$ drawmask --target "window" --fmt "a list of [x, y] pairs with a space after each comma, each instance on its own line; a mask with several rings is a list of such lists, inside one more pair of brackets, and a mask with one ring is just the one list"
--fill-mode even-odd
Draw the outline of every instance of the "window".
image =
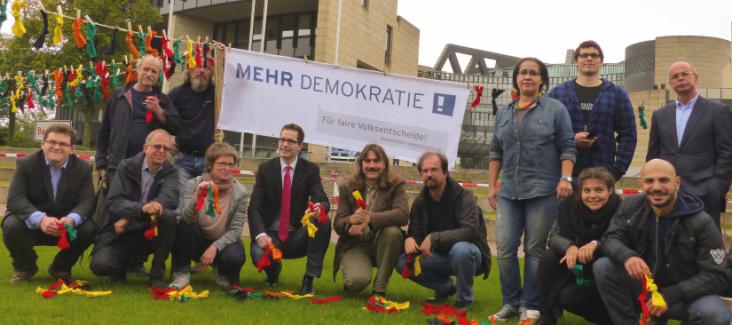
[[388, 25], [387, 24], [386, 34], [385, 55], [385, 63], [388, 67], [391, 63], [392, 47], [393, 30], [392, 26]]
[[361, 5], [364, 9], [368, 9], [368, 0], [360, 0], [361, 4]]

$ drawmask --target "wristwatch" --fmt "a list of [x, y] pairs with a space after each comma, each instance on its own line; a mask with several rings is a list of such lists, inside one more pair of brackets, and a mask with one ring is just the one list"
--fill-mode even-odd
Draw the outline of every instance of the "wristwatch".
[[562, 175], [561, 180], [566, 181], [570, 183], [574, 182], [573, 181], [573, 177], [571, 176], [563, 176]]

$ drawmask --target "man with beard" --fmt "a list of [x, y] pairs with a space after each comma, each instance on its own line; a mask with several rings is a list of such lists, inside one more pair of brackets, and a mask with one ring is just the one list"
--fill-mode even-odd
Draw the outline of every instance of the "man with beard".
[[696, 86], [698, 76], [693, 66], [687, 62], [681, 61], [672, 64], [669, 69], [669, 83], [677, 95], [677, 99], [653, 113], [648, 147], [647, 160], [658, 158], [668, 160], [676, 169], [683, 181], [682, 186], [688, 192], [699, 197], [704, 202], [704, 209], [720, 227], [720, 216], [726, 207], [726, 197], [732, 178], [732, 129], [732, 115], [729, 106], [703, 98], [697, 93]]
[[[408, 223], [408, 200], [404, 187], [404, 181], [400, 180], [392, 171], [386, 154], [383, 148], [376, 144], [368, 144], [362, 150], [356, 162], [357, 171], [354, 175], [339, 186], [340, 199], [333, 227], [339, 236], [336, 248], [333, 271], [334, 279], [339, 269], [343, 270], [344, 288], [347, 292], [357, 293], [364, 289], [374, 279], [372, 294], [382, 296], [386, 294], [388, 282], [400, 253], [402, 245], [402, 232], [400, 228]], [[357, 190], [362, 194], [366, 207], [360, 207], [352, 193]], [[372, 276], [372, 265], [377, 266], [376, 277]]]
[[571, 118], [577, 152], [576, 163], [572, 173], [576, 176], [584, 169], [590, 167], [604, 167], [612, 173], [616, 181], [624, 175], [630, 165], [636, 145], [637, 137], [633, 108], [627, 93], [623, 88], [600, 76], [604, 55], [599, 45], [594, 41], [583, 41], [574, 52], [574, 62], [577, 68], [577, 78], [568, 81], [553, 88], [547, 95], [561, 101], [567, 109]]
[[[265, 254], [267, 248], [272, 245], [281, 250], [283, 259], [301, 258], [306, 255], [307, 261], [305, 273], [298, 294], [314, 294], [313, 279], [321, 276], [325, 254], [331, 237], [331, 222], [329, 218], [324, 224], [316, 221], [322, 210], [327, 215], [329, 209], [329, 202], [322, 185], [319, 166], [298, 156], [303, 146], [304, 131], [298, 124], [290, 123], [281, 128], [278, 147], [280, 156], [264, 162], [259, 165], [248, 211], [252, 261], [255, 266]], [[272, 287], [278, 286], [282, 263], [274, 261], [265, 270], [267, 275], [265, 285]], [[318, 228], [313, 238], [309, 236], [308, 231], [301, 223], [302, 216], [308, 211], [308, 202], [313, 202], [313, 215], [310, 221]]]
[[638, 324], [639, 314], [634, 304], [642, 286], [641, 282], [645, 276], [652, 277], [666, 303], [666, 307], [654, 305], [650, 299], [645, 302], [655, 323], [665, 324], [667, 319], [680, 319], [686, 324], [730, 324], [730, 311], [718, 294], [725, 288], [727, 281], [725, 273], [727, 262], [723, 243], [719, 229], [703, 209], [704, 205], [700, 199], [679, 189], [682, 181], [669, 162], [659, 159], [652, 159], [641, 170], [640, 180], [643, 193], [625, 198], [604, 236], [601, 247], [606, 257], [601, 258], [594, 263], [593, 270], [598, 289], [614, 324]]
[[[435, 291], [435, 296], [426, 301], [435, 304], [441, 304], [451, 296], [457, 294], [454, 307], [459, 310], [467, 310], [471, 308], [474, 297], [473, 286], [473, 277], [481, 273], [487, 278], [490, 269], [491, 255], [487, 242], [487, 230], [481, 209], [477, 206], [475, 198], [471, 192], [464, 189], [448, 175], [448, 161], [444, 154], [433, 152], [427, 152], [422, 155], [418, 163], [418, 168], [424, 187], [413, 203], [410, 213], [410, 221], [404, 246], [405, 254], [399, 257], [396, 268], [401, 274], [407, 266], [413, 270], [413, 265], [407, 265], [407, 258], [410, 254], [412, 259], [418, 258], [421, 265], [421, 274], [417, 276], [411, 271], [410, 279]], [[457, 285], [451, 279], [451, 275], [457, 276]]]
[[90, 267], [93, 273], [99, 276], [109, 276], [116, 281], [124, 281], [132, 256], [145, 256], [153, 252], [153, 258], [149, 276], [151, 287], [167, 287], [167, 283], [163, 281], [166, 266], [165, 262], [171, 249], [175, 235], [176, 225], [175, 209], [178, 205], [179, 185], [177, 171], [168, 161], [168, 154], [172, 147], [172, 139], [170, 134], [163, 129], [153, 130], [147, 137], [142, 152], [133, 157], [122, 161], [112, 180], [108, 195], [107, 210], [108, 218], [97, 237], [91, 260]]
[[204, 158], [207, 148], [214, 143], [215, 122], [214, 95], [215, 97], [214, 85], [212, 81], [213, 70], [210, 65], [205, 67], [199, 66], [186, 72], [186, 78], [183, 84], [171, 90], [169, 96], [181, 117], [181, 121], [185, 131], [180, 133], [176, 138], [176, 142], [179, 153], [174, 160], [173, 164], [178, 167], [181, 186], [185, 186], [185, 182], [192, 178], [202, 175], [204, 168]]

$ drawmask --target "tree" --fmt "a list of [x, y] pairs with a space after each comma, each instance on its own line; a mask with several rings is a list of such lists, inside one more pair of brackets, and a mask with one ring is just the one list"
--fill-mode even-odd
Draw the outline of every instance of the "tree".
[[[48, 70], [54, 70], [66, 64], [76, 67], [80, 64], [88, 67], [91, 61], [84, 48], [78, 49], [73, 41], [72, 20], [64, 19], [62, 44], [58, 47], [50, 47], [55, 21], [56, 6], [60, 1], [41, 0], [48, 11], [48, 33], [45, 47], [38, 51], [31, 46], [41, 34], [43, 23], [40, 11], [33, 8], [26, 8], [23, 21], [28, 32], [22, 37], [0, 42], [0, 75], [13, 75], [18, 71], [34, 70], [39, 73]], [[87, 14], [94, 22], [112, 26], [125, 27], [130, 20], [134, 27], [138, 25], [156, 27], [162, 20], [157, 8], [153, 6], [149, 0], [62, 0], [60, 4], [66, 16], [75, 16], [75, 9], [80, 9], [82, 17]], [[126, 32], [117, 31], [114, 44], [115, 54], [107, 54], [113, 34], [112, 30], [97, 25], [94, 40], [97, 56], [93, 61], [122, 62], [125, 54], [129, 56], [129, 50], [125, 42]], [[78, 98], [73, 108], [63, 105], [55, 109], [76, 109], [83, 113], [84, 123], [83, 145], [87, 147], [91, 145], [93, 122], [99, 111], [104, 107], [104, 103], [85, 98]], [[14, 122], [14, 118], [7, 108], [0, 108], [0, 117]], [[31, 2], [31, 6], [37, 6], [37, 2]], [[14, 128], [9, 128], [9, 133], [12, 134]], [[11, 10], [8, 5], [8, 15]]]

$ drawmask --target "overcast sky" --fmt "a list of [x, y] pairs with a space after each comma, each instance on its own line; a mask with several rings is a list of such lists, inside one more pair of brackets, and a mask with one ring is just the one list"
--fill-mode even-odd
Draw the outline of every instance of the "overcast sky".
[[[535, 0], [512, 1], [468, 0], [398, 0], [398, 14], [420, 29], [419, 65], [433, 66], [446, 43], [450, 43], [520, 57], [535, 56], [548, 63], [560, 63], [564, 61], [566, 50], [575, 47], [584, 40], [592, 39], [600, 44], [605, 54], [605, 63], [624, 61], [625, 47], [641, 41], [651, 40], [658, 36], [681, 35], [694, 35], [711, 36], [730, 40], [732, 33], [732, 0], [640, 0], [592, 1], [562, 0], [557, 1]], [[460, 58], [463, 68], [468, 61], [464, 58]]]

